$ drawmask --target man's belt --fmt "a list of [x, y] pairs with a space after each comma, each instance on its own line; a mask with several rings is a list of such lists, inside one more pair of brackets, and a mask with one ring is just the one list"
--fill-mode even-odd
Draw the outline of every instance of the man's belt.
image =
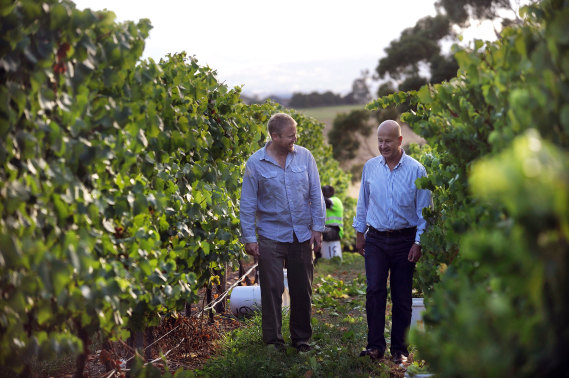
[[398, 236], [415, 235], [416, 233], [417, 228], [415, 227], [406, 228], [394, 230], [389, 230], [381, 231], [376, 229], [371, 226], [368, 226], [368, 232], [372, 234], [383, 236]]

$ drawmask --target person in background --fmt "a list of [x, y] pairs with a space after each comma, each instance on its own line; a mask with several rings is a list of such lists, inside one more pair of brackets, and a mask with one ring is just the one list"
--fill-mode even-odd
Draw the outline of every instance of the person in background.
[[367, 161], [363, 168], [360, 190], [353, 226], [356, 231], [356, 247], [359, 253], [365, 257], [365, 266], [367, 283], [366, 298], [366, 310], [368, 329], [367, 347], [359, 354], [375, 360], [383, 358], [386, 348], [384, 334], [387, 291], [387, 279], [389, 275], [392, 304], [392, 322], [390, 351], [392, 361], [398, 364], [405, 362], [408, 355], [408, 346], [406, 338], [412, 316], [412, 288], [414, 268], [421, 255], [421, 236], [427, 227], [421, 211], [430, 205], [431, 198], [430, 191], [416, 188], [416, 180], [427, 175], [425, 168], [416, 160], [405, 154], [402, 148], [402, 138], [400, 125], [396, 121], [388, 120], [381, 123], [377, 129], [378, 147], [381, 155]]
[[[339, 241], [343, 236], [343, 205], [340, 199], [334, 196], [335, 192], [334, 188], [330, 185], [326, 185], [322, 187], [322, 194], [323, 194], [326, 206], [326, 217], [325, 222], [326, 228], [323, 234], [323, 241]], [[317, 263], [318, 259], [322, 257], [321, 251], [315, 255], [315, 264]]]
[[240, 203], [241, 240], [245, 245], [246, 253], [258, 258], [262, 314], [262, 336], [264, 343], [280, 349], [285, 345], [282, 333], [282, 296], [284, 289], [283, 268], [287, 267], [287, 272], [290, 300], [290, 332], [292, 345], [302, 352], [309, 351], [312, 333], [311, 320], [311, 303], [313, 272], [313, 251], [319, 251], [325, 224], [325, 206], [320, 186], [319, 175], [314, 157], [308, 149], [296, 145], [297, 135], [296, 122], [289, 114], [277, 113], [268, 120], [268, 130], [271, 140], [247, 160], [243, 179]]

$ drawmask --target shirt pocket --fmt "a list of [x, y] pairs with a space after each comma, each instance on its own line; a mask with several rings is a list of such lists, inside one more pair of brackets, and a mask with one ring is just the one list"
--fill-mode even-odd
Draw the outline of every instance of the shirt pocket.
[[303, 197], [308, 197], [309, 187], [309, 182], [308, 171], [306, 166], [291, 166], [291, 182], [295, 190]]
[[397, 195], [397, 202], [399, 206], [403, 208], [408, 209], [414, 208], [415, 204], [415, 188], [411, 187], [407, 187], [405, 188], [401, 188]]
[[280, 187], [277, 176], [277, 172], [275, 171], [266, 170], [260, 172], [259, 183], [260, 188], [264, 193], [269, 194], [275, 194], [275, 191]]

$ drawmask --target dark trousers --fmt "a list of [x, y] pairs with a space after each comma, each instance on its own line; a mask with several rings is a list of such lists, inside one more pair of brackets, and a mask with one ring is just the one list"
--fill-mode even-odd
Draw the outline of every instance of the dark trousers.
[[391, 355], [399, 354], [408, 355], [408, 346], [406, 338], [406, 334], [410, 325], [412, 310], [412, 287], [415, 264], [408, 261], [408, 254], [414, 242], [415, 233], [412, 229], [406, 233], [390, 235], [380, 233], [370, 228], [366, 235], [365, 246], [365, 265], [367, 282], [366, 299], [366, 308], [368, 328], [368, 341], [367, 348], [378, 349], [383, 352], [387, 349], [384, 335], [387, 292], [387, 279], [389, 274], [392, 305]]
[[298, 242], [295, 235], [293, 243], [287, 243], [277, 242], [260, 236], [258, 241], [259, 245], [259, 275], [261, 291], [262, 321], [262, 329], [263, 341], [268, 344], [277, 344], [284, 343], [282, 332], [282, 295], [284, 291], [284, 279], [283, 268], [287, 267], [287, 275], [290, 299], [290, 327], [291, 341], [293, 345], [308, 343], [312, 335], [311, 316], [311, 304], [313, 273], [312, 251], [309, 241]]

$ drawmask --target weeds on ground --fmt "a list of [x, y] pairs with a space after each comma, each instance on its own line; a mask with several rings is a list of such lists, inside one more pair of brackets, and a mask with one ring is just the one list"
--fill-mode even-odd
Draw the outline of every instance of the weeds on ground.
[[[281, 351], [263, 345], [261, 333], [261, 318], [259, 314], [245, 321], [246, 326], [228, 334], [223, 342], [223, 351], [221, 356], [210, 360], [202, 369], [194, 372], [198, 376], [221, 377], [366, 377], [374, 376], [379, 377], [394, 376], [394, 367], [387, 363], [372, 362], [369, 358], [358, 358], [359, 353], [365, 345], [367, 334], [367, 327], [365, 317], [365, 276], [363, 272], [363, 257], [353, 254], [346, 254], [343, 259], [320, 260], [315, 270], [315, 277], [313, 287], [313, 330], [312, 351], [301, 353], [291, 346]], [[289, 324], [289, 316], [285, 313], [283, 317], [283, 334], [286, 343], [290, 343]], [[404, 376], [402, 371], [396, 376]]]
[[[225, 377], [308, 377], [316, 376], [335, 377], [363, 377], [388, 375], [388, 367], [373, 363], [368, 359], [357, 358], [361, 345], [361, 339], [365, 334], [365, 325], [358, 321], [354, 321], [348, 316], [338, 321], [330, 322], [314, 317], [312, 321], [313, 327], [313, 334], [312, 351], [300, 354], [295, 348], [288, 346], [283, 350], [278, 350], [270, 346], [266, 346], [262, 343], [260, 314], [249, 320], [247, 326], [229, 334], [224, 341], [223, 355], [209, 361], [203, 369], [194, 373], [198, 376]], [[288, 332], [289, 317], [286, 313], [283, 318], [283, 334], [286, 343], [291, 343]]]
[[[345, 254], [343, 259], [321, 260], [316, 267], [313, 285], [313, 328], [312, 351], [300, 353], [289, 345], [281, 351], [263, 344], [261, 332], [261, 316], [257, 312], [253, 317], [242, 319], [243, 326], [226, 334], [220, 341], [222, 345], [220, 355], [209, 360], [200, 370], [187, 370], [179, 369], [171, 374], [167, 368], [160, 374], [159, 370], [152, 367], [143, 370], [139, 360], [131, 373], [135, 376], [151, 377], [156, 376], [179, 378], [192, 377], [395, 377], [403, 377], [406, 369], [385, 359], [375, 363], [366, 357], [360, 358], [359, 353], [366, 344], [367, 336], [367, 327], [365, 315], [365, 281], [363, 258], [356, 254]], [[412, 346], [410, 351], [411, 363], [407, 368], [410, 375], [425, 372], [425, 361], [411, 361], [418, 351]], [[283, 334], [285, 341], [290, 345], [289, 323], [289, 315], [285, 312], [283, 316]], [[390, 303], [388, 302], [386, 318], [386, 331], [391, 328]], [[389, 331], [385, 335], [389, 344]]]

